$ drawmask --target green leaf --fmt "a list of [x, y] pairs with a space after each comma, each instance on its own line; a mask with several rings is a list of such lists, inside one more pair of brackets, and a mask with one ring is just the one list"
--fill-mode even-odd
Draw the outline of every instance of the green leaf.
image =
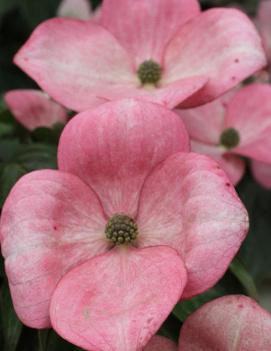
[[4, 15], [4, 14], [12, 9], [17, 5], [18, 5], [19, 1], [20, 0], [1, 0], [0, 3], [0, 16]]
[[8, 194], [13, 186], [21, 176], [23, 176], [26, 172], [25, 168], [23, 168], [20, 164], [12, 163], [4, 166], [2, 172], [1, 171], [0, 184], [0, 206], [2, 206]]
[[0, 137], [2, 137], [12, 134], [13, 130], [14, 129], [12, 125], [6, 123], [0, 122]]
[[230, 266], [230, 270], [237, 278], [243, 286], [247, 293], [250, 297], [255, 299], [256, 300], [260, 299], [259, 298], [257, 291], [257, 289], [251, 276], [246, 270], [240, 261], [236, 258], [232, 261], [232, 262]]
[[173, 313], [179, 320], [183, 322], [188, 316], [204, 304], [212, 300], [228, 294], [240, 294], [244, 293], [244, 289], [242, 284], [240, 282], [232, 272], [228, 270], [215, 286], [211, 288], [205, 292], [194, 297], [188, 300], [185, 300], [177, 304], [174, 308]]
[[39, 345], [38, 351], [46, 351], [47, 347], [47, 342], [49, 334], [49, 329], [45, 329], [47, 330], [38, 330], [38, 347]]
[[15, 155], [16, 162], [22, 165], [28, 172], [39, 169], [44, 169], [49, 168], [54, 169], [57, 167], [56, 154], [56, 146], [36, 143], [34, 144], [25, 145], [20, 152]]
[[37, 128], [33, 131], [31, 135], [33, 140], [36, 141], [44, 143], [54, 144], [56, 145], [58, 144], [61, 133], [65, 125], [57, 123], [51, 128], [41, 127]]
[[64, 340], [51, 329], [46, 329], [48, 330], [42, 330], [38, 331], [39, 347], [38, 351], [78, 351], [83, 350], [83, 349], [75, 347], [74, 345]]
[[4, 100], [4, 96], [3, 94], [0, 98], [0, 113], [1, 113], [7, 110], [6, 104], [5, 104]]
[[14, 311], [11, 299], [9, 292], [8, 285], [4, 284], [1, 288], [0, 303], [0, 322], [1, 328], [3, 335], [4, 344], [2, 346], [1, 351], [15, 351], [22, 331], [22, 324], [18, 319]]
[[250, 175], [248, 175], [238, 187], [238, 192], [248, 211], [250, 222], [250, 229], [247, 237], [244, 242], [238, 255], [239, 259], [244, 265], [256, 284], [257, 285], [261, 280], [270, 275], [271, 259], [270, 249], [271, 245], [271, 218], [270, 214], [271, 202], [271, 192], [263, 188], [254, 181]]
[[221, 291], [217, 288], [213, 288], [211, 289], [210, 289], [206, 292], [195, 297], [191, 299], [187, 300], [181, 302], [176, 305], [173, 311], [173, 313], [180, 321], [184, 322], [187, 317], [196, 310], [202, 305], [212, 300], [221, 296], [223, 296], [223, 292]]
[[4, 278], [5, 276], [4, 264], [4, 260], [2, 256], [0, 254], [0, 278]]
[[[0, 137], [5, 137], [10, 135], [14, 132], [16, 127], [16, 123], [10, 111], [3, 109], [4, 110], [0, 111]], [[1, 106], [0, 108], [1, 110]]]
[[248, 211], [250, 222], [250, 230], [237, 256], [239, 260], [240, 260], [255, 283], [258, 294], [258, 299], [261, 305], [270, 311], [271, 311], [271, 305], [270, 301], [271, 291], [271, 257], [270, 253], [271, 241], [271, 218], [270, 214], [271, 202], [271, 191], [263, 188], [253, 180], [250, 174], [247, 174], [245, 178], [238, 187], [238, 192]]
[[91, 4], [93, 8], [97, 8], [99, 5], [100, 7], [101, 1], [102, 0], [92, 0], [91, 3]]
[[13, 157], [20, 148], [20, 144], [18, 140], [14, 138], [10, 138], [12, 139], [0, 139], [0, 163], [8, 162], [12, 162]]
[[33, 29], [41, 22], [49, 18], [54, 17], [56, 16], [56, 12], [60, 2], [60, 0], [25, 0], [20, 2], [20, 5], [23, 12], [30, 25]]
[[162, 334], [161, 335], [173, 340], [176, 342], [178, 341], [179, 334], [182, 323], [181, 322], [174, 314], [170, 314], [166, 320], [164, 322], [160, 328], [158, 332], [158, 334]]

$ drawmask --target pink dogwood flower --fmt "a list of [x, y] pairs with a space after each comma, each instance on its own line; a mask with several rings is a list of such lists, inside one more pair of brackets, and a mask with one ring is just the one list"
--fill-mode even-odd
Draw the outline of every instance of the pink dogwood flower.
[[190, 315], [184, 323], [181, 329], [178, 348], [171, 340], [158, 336], [152, 338], [144, 351], [227, 351], [231, 351], [235, 350], [242, 351], [253, 351], [257, 350], [266, 351], [271, 351], [271, 315], [250, 298], [240, 295], [223, 296], [202, 306], [195, 312]]
[[105, 104], [96, 109], [80, 113], [68, 123], [61, 136], [58, 152], [59, 170], [45, 170], [32, 172], [21, 178], [12, 190], [3, 207], [0, 227], [2, 252], [5, 258], [5, 267], [16, 312], [23, 323], [36, 328], [53, 327], [62, 337], [85, 349], [107, 351], [111, 350], [134, 351], [141, 350], [156, 331], [180, 298], [188, 298], [213, 286], [224, 273], [244, 238], [248, 227], [247, 213], [225, 174], [214, 161], [207, 157], [189, 152], [189, 138], [183, 123], [177, 114], [157, 104], [129, 99]]
[[197, 108], [185, 110], [177, 110], [185, 124], [192, 140], [192, 150], [210, 156], [216, 160], [226, 172], [230, 178], [233, 184], [237, 184], [243, 176], [245, 168], [245, 163], [239, 156], [244, 156], [254, 160], [270, 164], [271, 168], [271, 140], [270, 136], [271, 132], [271, 86], [267, 84], [263, 84], [255, 83], [242, 88], [237, 91], [233, 91], [212, 102]]
[[51, 19], [38, 26], [29, 39], [16, 55], [15, 63], [30, 76], [53, 98], [68, 108], [79, 112], [111, 100], [133, 97], [159, 103], [171, 108], [181, 104], [187, 107], [195, 106], [214, 99], [266, 65], [266, 60], [262, 46], [261, 40], [252, 23], [241, 11], [234, 9], [212, 9], [201, 13], [198, 0], [104, 0], [101, 9], [99, 24], [88, 21], [82, 21], [61, 18]]
[[271, 351], [271, 315], [263, 309], [252, 299], [241, 295], [223, 296], [204, 305], [191, 315], [185, 321], [181, 330], [178, 351], [231, 351], [235, 350], [246, 351], [253, 351], [257, 350], [266, 351]]
[[11, 90], [5, 94], [4, 99], [5, 102], [18, 122], [22, 124], [26, 128], [30, 130], [40, 127], [51, 127], [57, 123], [65, 123], [68, 117], [66, 109], [55, 102], [45, 93], [41, 91], [37, 90]]

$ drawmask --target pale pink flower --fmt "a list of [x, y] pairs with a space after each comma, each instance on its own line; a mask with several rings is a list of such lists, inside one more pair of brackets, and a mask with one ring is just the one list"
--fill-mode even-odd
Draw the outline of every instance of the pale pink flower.
[[57, 123], [65, 123], [68, 117], [66, 109], [55, 102], [51, 100], [49, 96], [41, 91], [37, 90], [11, 90], [4, 95], [4, 100], [6, 104], [18, 122], [22, 124], [26, 128], [30, 130], [40, 127], [51, 127]]
[[258, 182], [259, 183], [264, 187], [268, 189], [271, 189], [271, 164], [269, 163], [265, 163], [254, 160], [251, 163], [251, 168], [253, 175]]
[[189, 153], [189, 139], [181, 119], [174, 113], [157, 104], [132, 100], [124, 100], [105, 104], [97, 109], [82, 113], [72, 119], [65, 128], [61, 137], [58, 152], [59, 170], [46, 170], [33, 172], [21, 178], [8, 196], [1, 215], [1, 246], [15, 309], [20, 319], [27, 325], [37, 328], [49, 327], [51, 322], [57, 332], [67, 340], [87, 350], [102, 350], [134, 351], [142, 349], [170, 312], [180, 297], [188, 298], [213, 286], [224, 273], [243, 241], [248, 227], [247, 213], [225, 174], [214, 161], [205, 156]]
[[99, 12], [100, 11], [92, 11], [89, 0], [62, 0], [58, 8], [57, 12], [57, 16], [62, 17], [66, 17], [75, 18], [83, 20], [94, 20], [96, 19]]
[[261, 0], [259, 3], [258, 13], [256, 19], [256, 23], [262, 37], [264, 46], [269, 63], [271, 62], [271, 9], [271, 0]]
[[185, 110], [177, 110], [185, 124], [190, 134], [193, 151], [208, 155], [215, 159], [227, 173], [233, 184], [237, 184], [244, 174], [245, 164], [240, 156], [244, 156], [254, 160], [270, 164], [271, 167], [271, 155], [270, 151], [271, 147], [271, 86], [267, 84], [263, 84], [256, 83], [248, 86], [244, 87], [237, 91], [233, 91], [212, 102], [197, 108]]
[[260, 38], [253, 24], [241, 11], [234, 9], [213, 9], [200, 13], [198, 0], [104, 0], [101, 9], [99, 25], [89, 21], [80, 21], [72, 19], [56, 18], [47, 21], [38, 26], [27, 42], [15, 56], [15, 63], [28, 74], [51, 96], [65, 106], [76, 111], [82, 111], [108, 101], [128, 97], [135, 97], [159, 103], [171, 108], [181, 104], [186, 107], [195, 106], [214, 99], [266, 65], [266, 61]]
[[252, 299], [241, 295], [231, 295], [219, 298], [204, 305], [191, 315], [188, 318], [184, 323], [181, 330], [179, 342], [179, 351], [250, 351], [260, 350], [261, 351], [271, 351], [271, 315], [263, 309]]
[[186, 319], [181, 329], [178, 348], [171, 340], [158, 336], [154, 336], [150, 341], [144, 351], [232, 351], [253, 351], [257, 350], [264, 351], [271, 351], [271, 315], [250, 298], [240, 295], [231, 295], [216, 299], [204, 305]]

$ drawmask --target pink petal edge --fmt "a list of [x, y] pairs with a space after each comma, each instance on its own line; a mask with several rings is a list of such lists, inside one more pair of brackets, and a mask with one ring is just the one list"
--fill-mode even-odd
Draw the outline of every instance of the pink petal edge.
[[85, 110], [107, 101], [106, 92], [113, 94], [120, 90], [124, 92], [137, 84], [137, 78], [133, 70], [133, 64], [129, 56], [112, 35], [107, 30], [91, 21], [83, 21], [67, 18], [54, 18], [44, 22], [36, 28], [28, 40], [15, 56], [14, 62], [41, 86], [41, 88], [56, 100], [68, 108], [78, 111]]
[[256, 19], [257, 25], [261, 34], [263, 41], [264, 47], [270, 64], [271, 58], [271, 23], [270, 19], [271, 11], [271, 1], [269, 0], [261, 0], [260, 2], [259, 0], [259, 5], [257, 17]]
[[50, 300], [58, 282], [68, 270], [98, 254], [105, 252], [109, 245], [104, 236], [104, 230], [106, 223], [100, 204], [95, 194], [78, 177], [52, 170], [43, 170], [29, 173], [20, 179], [12, 189], [4, 205], [1, 216], [0, 228], [2, 253], [5, 259], [5, 267], [9, 282], [13, 303], [17, 314], [23, 323], [34, 328], [50, 327], [49, 312]]
[[181, 330], [179, 342], [179, 351], [212, 351], [216, 350], [230, 351], [234, 350], [251, 351], [259, 350], [264, 351], [271, 351], [271, 315], [263, 309], [252, 299], [241, 295], [229, 295], [214, 300], [204, 305], [188, 317]]
[[233, 154], [229, 151], [227, 152], [219, 146], [205, 144], [191, 140], [191, 148], [193, 152], [209, 156], [216, 161], [225, 172], [234, 186], [236, 186], [245, 174], [246, 165], [243, 159], [237, 155]]
[[253, 175], [258, 183], [262, 185], [264, 187], [268, 189], [271, 189], [271, 164], [264, 163], [259, 161], [252, 160], [251, 164], [251, 168]]
[[87, 350], [109, 351], [113, 350], [124, 351], [134, 351], [141, 350], [166, 318], [180, 297], [186, 282], [186, 271], [180, 258], [175, 251], [167, 247], [155, 247], [143, 249], [139, 249], [124, 247], [118, 247], [105, 254], [92, 259], [71, 271], [60, 281], [53, 295], [50, 311], [51, 320], [54, 328], [61, 336], [74, 344]]
[[228, 178], [215, 161], [205, 156], [192, 153], [176, 153], [157, 166], [145, 181], [141, 195], [137, 221], [140, 233], [138, 245], [144, 247], [159, 245], [167, 245], [177, 250], [185, 264], [188, 272], [188, 282], [182, 297], [189, 298], [202, 292], [213, 286], [222, 276], [238, 250], [247, 233], [248, 227], [248, 217], [247, 212], [235, 191]]
[[177, 109], [175, 110], [183, 121], [191, 139], [197, 142], [200, 142], [208, 144], [216, 145], [219, 143], [220, 135], [224, 129], [226, 109], [229, 102], [234, 94], [236, 89], [232, 89], [231, 91], [223, 95], [219, 98], [211, 102], [201, 106], [189, 109]]
[[20, 123], [25, 127], [30, 130], [40, 127], [51, 127], [57, 123], [65, 123], [68, 118], [67, 112], [63, 107], [52, 100], [50, 98], [47, 94], [41, 91], [37, 90], [31, 90], [23, 89], [21, 90], [12, 90], [7, 92], [4, 96], [4, 100], [10, 110], [19, 123]]
[[165, 56], [164, 71], [165, 69], [164, 83], [175, 81], [177, 79], [191, 77], [198, 74], [209, 78], [208, 82], [206, 86], [181, 104], [182, 107], [194, 107], [212, 100], [221, 95], [249, 76], [262, 68], [266, 65], [266, 60], [262, 45], [261, 40], [254, 26], [247, 16], [239, 10], [233, 9], [212, 9], [204, 12], [184, 25], [168, 45]]
[[144, 351], [177, 351], [177, 346], [174, 342], [169, 339], [168, 338], [157, 335], [151, 338], [151, 339], [148, 343], [144, 349]]
[[182, 122], [175, 113], [159, 105], [146, 102], [130, 99], [107, 103], [95, 110], [90, 110], [77, 115], [68, 123], [61, 136], [58, 153], [58, 161], [60, 170], [77, 175], [96, 192], [102, 203], [105, 212], [109, 217], [118, 212], [123, 212], [132, 217], [136, 216], [140, 191], [147, 174], [159, 163], [175, 152], [182, 151], [189, 151], [190, 146], [187, 133]]
[[225, 128], [235, 128], [238, 132], [240, 136], [240, 144], [231, 151], [234, 153], [249, 157], [253, 159], [267, 163], [271, 163], [271, 155], [270, 151], [271, 147], [271, 140], [270, 136], [271, 130], [271, 86], [267, 84], [254, 83], [244, 87], [237, 92], [231, 100], [228, 106], [225, 119]]

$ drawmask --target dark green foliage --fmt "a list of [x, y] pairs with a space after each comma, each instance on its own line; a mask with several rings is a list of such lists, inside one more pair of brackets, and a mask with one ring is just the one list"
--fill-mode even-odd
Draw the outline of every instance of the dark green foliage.
[[4, 346], [4, 351], [16, 351], [18, 344], [22, 331], [23, 325], [19, 322], [13, 309], [8, 287], [7, 282], [1, 286], [0, 305], [1, 312], [0, 319], [0, 324], [1, 340], [0, 344]]
[[[0, 206], [1, 206], [15, 182], [23, 175], [33, 170], [47, 168], [56, 168], [56, 153], [59, 137], [63, 126], [56, 126], [52, 129], [44, 128], [39, 128], [31, 133], [18, 124], [4, 105], [1, 95], [8, 90], [16, 88], [33, 88], [37, 85], [15, 66], [12, 61], [14, 55], [27, 39], [37, 24], [46, 19], [54, 16], [60, 0], [0, 0], [0, 144]], [[270, 253], [271, 243], [271, 192], [264, 189], [255, 183], [250, 174], [248, 174], [239, 186], [238, 191], [249, 212], [251, 225], [250, 232], [237, 258], [225, 275], [217, 285], [206, 292], [192, 299], [179, 303], [158, 332], [177, 341], [182, 322], [195, 310], [204, 303], [222, 295], [236, 293], [248, 294], [259, 299], [261, 303], [265, 304], [265, 293], [271, 294], [271, 257]], [[0, 351], [73, 351], [80, 350], [62, 339], [52, 330], [37, 331], [23, 326], [18, 320], [14, 312], [4, 271], [2, 258], [0, 259]], [[255, 14], [258, 2], [257, 0], [242, 0], [234, 2], [244, 7], [249, 14]], [[215, 6], [226, 6], [235, 1], [228, 0], [202, 0], [201, 4], [205, 9]], [[101, 0], [92, 0], [93, 9], [100, 4]]]

